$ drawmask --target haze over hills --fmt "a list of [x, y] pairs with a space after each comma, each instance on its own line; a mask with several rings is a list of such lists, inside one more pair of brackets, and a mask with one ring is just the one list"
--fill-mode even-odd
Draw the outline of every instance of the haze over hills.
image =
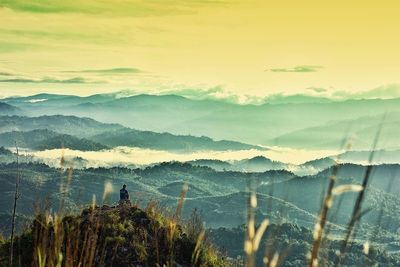
[[51, 115], [53, 116], [28, 117], [26, 116], [0, 116], [0, 132], [21, 131], [29, 131], [39, 129], [45, 129], [59, 133], [75, 135], [82, 137], [88, 137], [109, 130], [114, 130], [123, 129], [123, 126], [116, 124], [109, 124], [101, 123], [89, 118], [81, 118], [74, 116]]
[[0, 102], [0, 114], [9, 115], [11, 115], [21, 113], [21, 111], [20, 109], [16, 107], [6, 103]]
[[[0, 266], [65, 267], [123, 266], [214, 267], [400, 267], [400, 34], [400, 1], [354, 1], [172, 0], [74, 0], [0, 0]], [[213, 240], [222, 253], [213, 250]]]
[[[323, 192], [331, 169], [314, 176], [299, 177], [285, 171], [273, 171], [262, 173], [218, 172], [204, 167], [194, 167], [188, 164], [172, 163], [164, 163], [143, 169], [115, 168], [98, 168], [73, 171], [65, 201], [70, 209], [80, 209], [79, 203], [88, 203], [93, 195], [100, 199], [103, 194], [104, 183], [111, 183], [112, 193], [104, 204], [112, 203], [118, 200], [117, 192], [121, 184], [126, 184], [132, 197], [140, 203], [145, 203], [151, 199], [158, 199], [165, 209], [174, 209], [183, 185], [189, 185], [183, 210], [184, 216], [189, 216], [195, 207], [208, 227], [208, 235], [222, 248], [228, 249], [229, 254], [235, 256], [242, 255], [242, 242], [248, 194], [241, 189], [253, 178], [260, 184], [257, 195], [258, 205], [255, 218], [260, 221], [267, 216], [272, 221], [263, 240], [290, 247], [290, 257], [284, 261], [304, 264], [312, 239], [312, 232], [310, 228], [314, 224], [320, 205], [314, 196]], [[400, 240], [398, 235], [393, 234], [400, 225], [399, 213], [395, 207], [399, 205], [398, 193], [400, 189], [398, 186], [389, 192], [383, 192], [381, 189], [391, 184], [392, 177], [386, 177], [386, 173], [394, 172], [398, 174], [399, 165], [379, 167], [372, 178], [374, 182], [368, 189], [368, 196], [365, 207], [369, 211], [360, 224], [356, 241], [352, 242], [348, 254], [349, 265], [359, 261], [358, 257], [362, 250], [361, 242], [373, 241], [377, 251], [370, 257], [377, 257], [376, 261], [393, 264], [399, 261], [396, 246]], [[25, 223], [29, 222], [34, 207], [33, 203], [48, 200], [54, 209], [58, 208], [60, 195], [58, 191], [67, 172], [62, 170], [60, 180], [60, 168], [50, 168], [43, 164], [20, 164], [22, 183], [18, 220], [18, 229], [22, 228]], [[0, 164], [0, 181], [3, 185], [0, 189], [0, 229], [7, 234], [10, 230], [10, 214], [6, 212], [8, 205], [8, 197], [14, 185], [13, 181], [17, 164]], [[328, 225], [332, 236], [342, 236], [356, 194], [350, 192], [342, 199], [334, 199], [334, 210], [340, 201], [342, 205], [337, 215], [329, 217]], [[338, 176], [339, 184], [346, 184], [360, 179], [366, 167], [354, 165], [343, 165]], [[335, 251], [340, 245], [340, 240], [333, 238], [328, 247], [333, 254], [328, 257], [333, 260]], [[375, 226], [384, 202], [384, 215], [380, 220], [381, 225]], [[230, 230], [235, 231], [241, 229], [233, 240]], [[385, 251], [391, 251], [390, 257]], [[106, 205], [104, 210], [111, 208]], [[379, 179], [382, 175], [386, 179]], [[375, 236], [370, 233], [377, 232]], [[399, 179], [398, 175], [393, 179]]]
[[[268, 171], [263, 173], [252, 173], [225, 171], [216, 171], [206, 167], [196, 167], [189, 164], [175, 163], [164, 163], [142, 169], [118, 168], [93, 168], [73, 171], [68, 197], [66, 201], [72, 208], [76, 206], [74, 199], [79, 198], [82, 203], [88, 203], [95, 193], [99, 199], [103, 193], [105, 182], [111, 182], [115, 191], [121, 184], [126, 183], [131, 193], [132, 197], [144, 203], [151, 199], [159, 199], [166, 207], [174, 207], [178, 198], [183, 184], [189, 184], [189, 189], [183, 212], [187, 215], [196, 207], [201, 214], [208, 226], [217, 227], [221, 226], [232, 227], [242, 224], [245, 220], [245, 216], [247, 193], [243, 191], [250, 179], [254, 179], [259, 185], [258, 191], [259, 210], [257, 216], [262, 217], [267, 215], [272, 220], [278, 222], [284, 218], [307, 228], [312, 227], [320, 208], [320, 203], [314, 199], [322, 194], [331, 173], [332, 169], [327, 170], [316, 175], [300, 177], [283, 170]], [[385, 203], [383, 220], [390, 225], [383, 224], [379, 227], [389, 227], [391, 231], [395, 231], [400, 227], [399, 214], [396, 208], [400, 203], [398, 196], [400, 188], [397, 184], [388, 191], [384, 191], [399, 178], [399, 165], [378, 166], [372, 175], [365, 205], [370, 211], [363, 219], [360, 229], [360, 238], [366, 238], [369, 231], [379, 217], [383, 202]], [[22, 189], [20, 214], [28, 215], [32, 210], [32, 203], [47, 197], [53, 198], [53, 207], [57, 208], [59, 195], [58, 190], [62, 181], [58, 178], [60, 174], [60, 168], [49, 168], [45, 164], [21, 164], [21, 175], [24, 185]], [[340, 205], [340, 209], [336, 216], [330, 218], [335, 233], [342, 233], [357, 194], [348, 192], [341, 201], [337, 197], [333, 204], [333, 209]], [[0, 206], [6, 208], [8, 195], [12, 192], [14, 175], [16, 164], [1, 164], [0, 178], [3, 185], [0, 191]], [[338, 184], [359, 183], [367, 167], [350, 164], [341, 166], [338, 175]], [[381, 232], [381, 242], [388, 238], [394, 238], [387, 233]], [[117, 201], [117, 195], [113, 194], [110, 202]], [[35, 187], [35, 194], [28, 193]], [[273, 208], [272, 213], [267, 210]]]
[[202, 166], [209, 167], [218, 171], [232, 171], [255, 172], [263, 172], [271, 170], [285, 170], [290, 169], [291, 165], [269, 159], [263, 156], [257, 156], [252, 158], [233, 161], [227, 162], [227, 161], [204, 159], [200, 159], [191, 161], [187, 161], [194, 166]]
[[[356, 149], [369, 149], [372, 141], [373, 131], [380, 119], [381, 114], [387, 112], [389, 118], [394, 118], [400, 110], [400, 99], [357, 99], [342, 101], [324, 99], [324, 101], [309, 99], [296, 101], [290, 100], [294, 96], [283, 97], [277, 102], [266, 103], [259, 105], [241, 105], [215, 100], [194, 100], [175, 95], [137, 95], [126, 97], [116, 97], [117, 94], [94, 95], [89, 97], [63, 96], [46, 94], [28, 97], [3, 99], [2, 101], [13, 105], [25, 111], [27, 115], [60, 114], [94, 118], [102, 122], [117, 123], [140, 130], [146, 130], [160, 132], [167, 132], [180, 135], [188, 133], [199, 136], [207, 136], [217, 139], [233, 140], [252, 144], [279, 145], [309, 148], [338, 148], [350, 125], [357, 125], [354, 129], [350, 128], [356, 137], [354, 142]], [[396, 121], [384, 125], [392, 127], [389, 134], [398, 130]], [[388, 139], [388, 146], [392, 145], [392, 139]]]
[[262, 147], [245, 144], [239, 142], [222, 140], [220, 141], [215, 141], [210, 138], [204, 136], [200, 137], [179, 135], [175, 135], [168, 133], [157, 133], [149, 131], [141, 131], [129, 129], [125, 129], [123, 130], [118, 130], [104, 133], [91, 137], [92, 140], [105, 144], [112, 147], [121, 146], [148, 148], [167, 150], [195, 151], [198, 150], [235, 150], [258, 149], [263, 150]]
[[282, 135], [270, 141], [276, 144], [283, 146], [293, 147], [325, 149], [338, 148], [346, 137], [354, 150], [367, 150], [372, 148], [374, 138], [377, 133], [379, 128], [381, 128], [380, 135], [380, 140], [377, 145], [377, 149], [400, 149], [400, 144], [398, 141], [398, 134], [400, 131], [400, 113], [393, 112], [385, 115], [373, 116], [366, 116], [350, 120], [333, 121], [320, 126], [307, 128]]
[[159, 133], [147, 131], [141, 131], [124, 127], [122, 125], [101, 123], [92, 119], [72, 116], [54, 115], [52, 116], [29, 117], [11, 116], [0, 116], [0, 146], [10, 146], [14, 147], [16, 140], [22, 147], [40, 150], [58, 148], [62, 147], [84, 151], [91, 150], [95, 151], [112, 147], [123, 146], [175, 151], [220, 150], [239, 150], [254, 149], [265, 150], [264, 148], [233, 141], [219, 140], [221, 141], [215, 141], [208, 137], [182, 136], [173, 135], [168, 133]]
[[33, 149], [31, 150], [36, 150], [57, 149], [62, 147], [84, 151], [96, 151], [109, 148], [102, 144], [86, 139], [82, 139], [66, 134], [62, 134], [52, 131], [45, 129], [38, 129], [34, 130], [25, 132], [15, 131], [3, 133], [0, 133], [0, 146], [9, 147], [13, 147], [17, 144], [19, 147]]
[[[50, 199], [53, 210], [59, 209], [60, 188], [68, 181], [65, 205], [72, 211], [77, 210], [81, 203], [90, 203], [93, 197], [100, 200], [107, 184], [111, 191], [110, 204], [118, 202], [118, 188], [126, 183], [133, 200], [144, 204], [155, 199], [167, 210], [174, 209], [182, 189], [188, 185], [182, 216], [187, 219], [195, 208], [200, 213], [208, 228], [226, 227], [235, 228], [245, 223], [249, 194], [246, 190], [251, 183], [255, 183], [258, 207], [255, 211], [257, 222], [267, 217], [274, 223], [289, 222], [297, 227], [313, 229], [321, 208], [321, 200], [326, 191], [330, 176], [336, 171], [336, 187], [361, 184], [366, 171], [372, 141], [378, 128], [382, 125], [382, 142], [374, 153], [375, 159], [363, 207], [367, 211], [358, 226], [355, 247], [367, 241], [386, 251], [398, 253], [396, 245], [400, 240], [394, 233], [400, 229], [400, 215], [396, 208], [400, 205], [398, 182], [400, 170], [396, 134], [399, 123], [398, 112], [389, 111], [383, 123], [381, 115], [369, 116], [371, 107], [383, 113], [385, 108], [379, 108], [379, 100], [340, 101], [300, 99], [295, 104], [293, 99], [260, 105], [241, 105], [210, 100], [193, 100], [173, 95], [160, 96], [142, 95], [119, 98], [112, 94], [85, 97], [44, 95], [11, 99], [10, 103], [25, 115], [0, 116], [0, 184], [0, 208], [6, 211], [15, 186], [15, 173], [20, 172], [22, 180], [18, 227], [29, 221], [34, 201], [43, 202]], [[334, 198], [327, 224], [333, 241], [343, 236], [358, 193], [350, 192]], [[178, 134], [186, 128], [199, 132], [204, 132], [248, 141], [215, 140], [209, 137]], [[349, 127], [354, 150], [337, 149]], [[0, 212], [0, 230], [9, 233], [10, 212]], [[16, 166], [15, 140], [22, 149]], [[171, 129], [172, 133], [144, 130], [140, 128]], [[67, 175], [67, 167], [73, 174], [65, 181], [58, 177]], [[263, 140], [264, 144], [276, 144], [284, 147], [254, 145]], [[388, 100], [390, 105], [399, 100]], [[295, 154], [297, 163], [291, 161]]]
[[[18, 217], [22, 223], [28, 220], [32, 210], [31, 203], [50, 197], [54, 209], [58, 209], [60, 181], [60, 155], [64, 155], [63, 166], [75, 166], [65, 203], [72, 210], [77, 209], [79, 203], [89, 203], [94, 194], [100, 199], [106, 183], [110, 183], [113, 190], [126, 183], [134, 200], [145, 203], [155, 198], [167, 209], [174, 208], [183, 186], [189, 185], [182, 216], [187, 218], [195, 208], [209, 227], [237, 227], [245, 222], [248, 194], [245, 190], [250, 181], [257, 182], [257, 222], [267, 217], [274, 223], [289, 221], [297, 226], [312, 229], [321, 207], [320, 199], [324, 194], [335, 165], [338, 169], [336, 186], [359, 185], [366, 170], [372, 142], [378, 128], [382, 126], [380, 141], [374, 156], [374, 168], [367, 191], [364, 207], [368, 211], [357, 228], [359, 243], [371, 239], [371, 232], [379, 230], [374, 242], [380, 248], [397, 253], [395, 245], [400, 239], [392, 234], [400, 228], [399, 214], [396, 208], [400, 203], [398, 196], [400, 189], [396, 182], [400, 177], [397, 135], [399, 129], [400, 99], [380, 100], [376, 99], [339, 101], [335, 100], [303, 97], [279, 97], [261, 105], [242, 105], [214, 100], [196, 100], [174, 95], [136, 95], [127, 97], [116, 94], [95, 95], [87, 97], [43, 94], [29, 97], [3, 99], [6, 103], [25, 116], [0, 113], [0, 181], [4, 185], [0, 191], [0, 207], [6, 207], [15, 185], [16, 155], [2, 146], [12, 149], [16, 142], [28, 151], [22, 151], [19, 160], [24, 185]], [[328, 218], [328, 224], [334, 237], [343, 235], [357, 195], [350, 192], [335, 200], [331, 208], [336, 212]], [[352, 138], [352, 150], [346, 151], [337, 148], [346, 134]], [[10, 214], [3, 211], [0, 215], [3, 231], [9, 231]], [[296, 156], [305, 159], [295, 164], [287, 158], [297, 147]], [[118, 194], [113, 194], [110, 203], [116, 202]], [[383, 124], [381, 115], [388, 110]], [[279, 160], [274, 160], [274, 153], [280, 155]]]

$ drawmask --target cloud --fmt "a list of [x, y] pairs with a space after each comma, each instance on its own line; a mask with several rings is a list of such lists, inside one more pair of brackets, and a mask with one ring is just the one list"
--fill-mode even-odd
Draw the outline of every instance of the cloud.
[[400, 98], [400, 84], [390, 84], [382, 86], [369, 90], [360, 92], [356, 92], [352, 93], [353, 92], [343, 91], [344, 90], [334, 92], [333, 95], [334, 97], [352, 99], [385, 99]]
[[47, 78], [36, 80], [38, 79], [22, 78], [0, 79], [0, 83], [51, 83], [70, 84], [74, 84], [93, 83], [101, 83], [103, 82], [95, 81], [88, 81], [81, 77], [73, 77], [75, 78], [63, 79]]
[[36, 13], [80, 13], [94, 15], [108, 14], [114, 16], [134, 16], [138, 17], [176, 15], [193, 13], [195, 8], [201, 7], [205, 5], [216, 4], [226, 4], [226, 1], [209, 1], [187, 0], [178, 0], [170, 1], [167, 5], [164, 0], [147, 1], [135, 0], [127, 1], [123, 0], [103, 1], [92, 0], [78, 1], [65, 1], [43, 0], [39, 1], [25, 0], [15, 0], [7, 1], [8, 0], [0, 2], [0, 8], [5, 7], [17, 11]]
[[137, 68], [119, 67], [121, 68], [102, 69], [89, 69], [85, 70], [69, 71], [65, 71], [63, 72], [70, 73], [88, 73], [107, 74], [133, 74], [142, 73], [143, 71]]
[[324, 93], [328, 91], [327, 89], [319, 87], [310, 87], [305, 89], [307, 89], [307, 90], [317, 93]]
[[324, 67], [320, 66], [314, 65], [300, 65], [292, 68], [276, 68], [268, 69], [269, 71], [274, 72], [295, 72], [299, 73], [310, 72], [316, 72]]
[[310, 94], [301, 94], [303, 93], [289, 95], [282, 93], [275, 93], [277, 94], [272, 94], [264, 98], [265, 103], [274, 104], [295, 104], [316, 103], [328, 103], [332, 101], [332, 99], [326, 97], [309, 95]]
[[5, 53], [14, 52], [23, 51], [31, 49], [37, 48], [37, 44], [32, 44], [25, 42], [6, 42], [2, 40], [0, 43], [0, 53]]
[[243, 104], [252, 104], [257, 105], [263, 103], [263, 99], [257, 96], [247, 95], [241, 94], [239, 95], [226, 90], [220, 86], [216, 86], [209, 88], [205, 89], [195, 88], [187, 88], [170, 90], [166, 90], [159, 93], [164, 95], [167, 94], [174, 94], [182, 96], [190, 99], [199, 100], [210, 100], [221, 101], [226, 103]]
[[217, 86], [210, 88], [206, 89], [190, 88], [179, 89], [171, 90], [164, 91], [163, 94], [175, 94], [186, 97], [196, 99], [202, 99], [213, 98], [217, 95], [225, 94], [224, 90], [219, 86]]
[[14, 74], [8, 72], [4, 72], [0, 71], [0, 76], [13, 76]]

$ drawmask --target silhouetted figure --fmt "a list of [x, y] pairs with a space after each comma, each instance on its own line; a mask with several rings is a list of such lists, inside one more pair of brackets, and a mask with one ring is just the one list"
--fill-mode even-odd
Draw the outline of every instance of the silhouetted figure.
[[129, 199], [129, 194], [127, 190], [126, 189], [126, 185], [124, 184], [122, 189], [120, 189], [120, 201], [130, 200]]

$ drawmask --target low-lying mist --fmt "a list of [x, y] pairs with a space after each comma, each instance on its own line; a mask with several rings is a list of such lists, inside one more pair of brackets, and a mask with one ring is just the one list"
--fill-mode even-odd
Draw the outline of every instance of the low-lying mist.
[[[75, 168], [90, 167], [130, 166], [142, 166], [154, 164], [162, 162], [177, 161], [183, 162], [203, 159], [227, 161], [233, 163], [233, 162], [261, 156], [277, 162], [281, 162], [287, 165], [287, 169], [294, 172], [313, 172], [309, 169], [307, 170], [295, 168], [299, 165], [311, 160], [337, 155], [341, 151], [319, 150], [305, 150], [274, 147], [269, 147], [264, 151], [254, 149], [234, 151], [212, 151], [190, 152], [176, 152], [157, 150], [145, 149], [133, 147], [118, 147], [113, 149], [97, 151], [83, 151], [67, 149], [56, 149], [40, 151], [23, 150], [23, 155], [30, 155], [39, 160], [51, 166], [58, 167], [60, 164], [60, 158], [62, 154]], [[241, 171], [250, 171], [244, 169]]]

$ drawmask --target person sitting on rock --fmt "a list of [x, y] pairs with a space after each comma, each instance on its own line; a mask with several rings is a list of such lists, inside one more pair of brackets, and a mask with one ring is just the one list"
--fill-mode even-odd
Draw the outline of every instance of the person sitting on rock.
[[129, 194], [127, 190], [126, 189], [126, 185], [124, 184], [122, 189], [120, 189], [120, 201], [124, 201], [129, 200]]

